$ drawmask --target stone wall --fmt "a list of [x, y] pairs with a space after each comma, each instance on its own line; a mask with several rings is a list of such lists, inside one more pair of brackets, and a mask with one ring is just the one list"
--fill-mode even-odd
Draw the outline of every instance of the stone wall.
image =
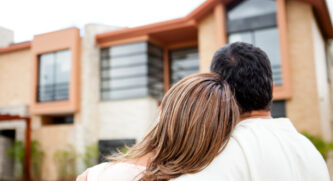
[[314, 17], [311, 5], [300, 1], [292, 0], [287, 1], [287, 21], [288, 29], [289, 59], [292, 79], [292, 98], [286, 101], [286, 107], [287, 117], [289, 117], [299, 131], [305, 131], [313, 135], [322, 136], [322, 130], [320, 112], [319, 98], [318, 96], [314, 47], [313, 26]]
[[13, 44], [14, 38], [14, 32], [11, 30], [1, 27], [0, 28], [0, 48], [3, 47], [5, 47], [11, 44], [12, 42]]
[[108, 101], [101, 102], [99, 105], [99, 119], [100, 123], [99, 132], [99, 139], [135, 139], [139, 141], [145, 136], [153, 125], [158, 115], [158, 104], [156, 100], [152, 98], [146, 97], [148, 98], [142, 98], [122, 100]]

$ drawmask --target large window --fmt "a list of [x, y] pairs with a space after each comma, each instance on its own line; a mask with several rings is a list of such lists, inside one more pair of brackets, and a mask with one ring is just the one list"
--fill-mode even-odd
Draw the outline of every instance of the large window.
[[39, 56], [39, 70], [38, 93], [38, 102], [45, 102], [61, 100], [68, 100], [69, 90], [70, 73], [71, 65], [71, 56], [69, 50], [60, 51], [49, 53], [43, 54]]
[[73, 115], [58, 115], [54, 116], [42, 116], [42, 124], [45, 125], [59, 125], [68, 124], [72, 124], [74, 123], [74, 119]]
[[189, 75], [196, 73], [198, 73], [199, 69], [198, 49], [196, 48], [188, 48], [184, 49], [181, 49], [170, 51], [170, 55], [171, 73], [171, 82], [170, 80], [171, 85], [173, 85], [183, 78]]
[[139, 42], [130, 44], [114, 46], [102, 49], [101, 52], [101, 100], [117, 99], [132, 98], [150, 96], [158, 99], [162, 99], [164, 86], [163, 85], [163, 50], [147, 42]]
[[281, 62], [279, 39], [279, 35], [277, 27], [276, 18], [276, 4], [275, 0], [245, 0], [238, 4], [230, 4], [228, 8], [228, 29], [227, 27], [229, 42], [231, 43], [239, 41], [242, 42], [250, 43], [263, 49], [267, 54], [271, 62], [273, 73], [273, 80], [275, 85], [282, 85]]

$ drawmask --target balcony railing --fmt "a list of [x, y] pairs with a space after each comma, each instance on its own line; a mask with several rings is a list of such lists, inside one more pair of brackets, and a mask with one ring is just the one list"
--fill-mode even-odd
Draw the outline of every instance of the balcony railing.
[[38, 102], [47, 102], [63, 100], [67, 100], [69, 96], [69, 83], [60, 83], [56, 84], [38, 85]]

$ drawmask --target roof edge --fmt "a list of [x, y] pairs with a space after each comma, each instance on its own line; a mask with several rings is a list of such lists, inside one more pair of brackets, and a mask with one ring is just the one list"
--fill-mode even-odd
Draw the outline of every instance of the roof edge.
[[31, 46], [31, 41], [27, 42], [24, 42], [20, 43], [12, 44], [6, 47], [2, 48], [0, 48], [0, 54], [5, 53], [14, 52], [12, 51], [17, 51], [30, 48]]
[[312, 7], [313, 8], [315, 17], [319, 22], [318, 24], [322, 33], [323, 33], [324, 37], [333, 39], [333, 27], [331, 17], [329, 13], [328, 7], [326, 1], [324, 0], [299, 0], [310, 4]]
[[184, 26], [188, 25], [191, 26], [195, 24], [208, 13], [209, 13], [212, 8], [214, 8], [217, 3], [228, 2], [232, 0], [207, 0], [192, 11], [187, 15], [184, 17], [174, 19], [160, 22], [141, 26], [130, 28], [123, 29], [114, 31], [97, 34], [95, 38], [98, 43], [101, 43], [109, 41], [113, 37], [117, 36], [116, 40], [117, 39], [121, 39], [126, 36], [135, 36], [142, 35], [157, 31], [163, 29], [171, 29], [179, 27], [183, 25]]

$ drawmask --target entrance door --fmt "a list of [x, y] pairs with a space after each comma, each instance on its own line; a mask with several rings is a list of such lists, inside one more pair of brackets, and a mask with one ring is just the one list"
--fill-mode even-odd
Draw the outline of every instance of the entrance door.
[[15, 130], [13, 129], [11, 130], [0, 130], [0, 180], [2, 179], [6, 180], [10, 180], [14, 178], [14, 162], [8, 156], [8, 149], [14, 144], [15, 138]]

